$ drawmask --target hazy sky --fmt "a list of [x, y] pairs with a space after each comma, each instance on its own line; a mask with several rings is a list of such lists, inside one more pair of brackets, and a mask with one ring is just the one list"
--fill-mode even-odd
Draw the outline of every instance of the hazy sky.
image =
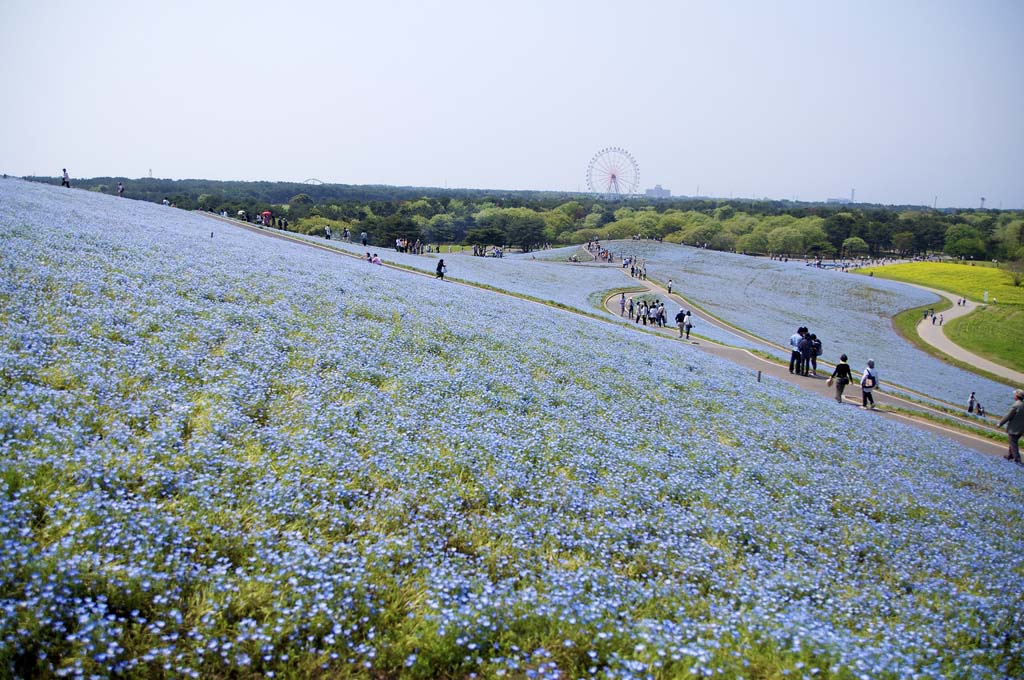
[[675, 193], [818, 200], [855, 194], [858, 201], [952, 205], [1024, 208], [1024, 0], [838, 2], [626, 1], [322, 2], [103, 2], [0, 0], [0, 171], [15, 174], [102, 176], [245, 179], [490, 188], [583, 190], [589, 158], [606, 146], [624, 146], [639, 162], [641, 189], [661, 184]]

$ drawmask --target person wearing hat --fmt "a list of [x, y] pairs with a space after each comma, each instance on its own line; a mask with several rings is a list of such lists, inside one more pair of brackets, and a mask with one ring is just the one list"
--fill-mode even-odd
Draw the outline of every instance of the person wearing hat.
[[1008, 453], [1005, 458], [1019, 465], [1022, 464], [1019, 449], [1019, 440], [1024, 431], [1024, 389], [1015, 389], [1014, 394], [1014, 401], [1008, 413], [998, 423], [998, 427], [1006, 426], [1009, 444]]

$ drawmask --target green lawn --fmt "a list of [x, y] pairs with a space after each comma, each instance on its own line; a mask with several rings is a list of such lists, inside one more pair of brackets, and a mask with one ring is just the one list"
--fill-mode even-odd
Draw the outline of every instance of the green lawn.
[[945, 331], [948, 337], [958, 345], [968, 348], [974, 353], [991, 358], [994, 361], [1019, 371], [1024, 371], [1024, 352], [1021, 351], [1024, 346], [1024, 306], [999, 304], [980, 309], [968, 316], [953, 320], [946, 324]]
[[[884, 278], [927, 286], [949, 292], [982, 303], [987, 290], [990, 305], [968, 316], [950, 321], [945, 328], [946, 335], [955, 343], [974, 353], [1015, 370], [1024, 371], [1024, 354], [1020, 350], [1024, 336], [1024, 287], [1014, 286], [1011, 272], [991, 266], [950, 263], [918, 262], [861, 269], [862, 273], [873, 272], [875, 277]], [[916, 324], [918, 316], [906, 317], [904, 325]], [[897, 325], [905, 336], [911, 337], [908, 328], [901, 327], [897, 320]]]

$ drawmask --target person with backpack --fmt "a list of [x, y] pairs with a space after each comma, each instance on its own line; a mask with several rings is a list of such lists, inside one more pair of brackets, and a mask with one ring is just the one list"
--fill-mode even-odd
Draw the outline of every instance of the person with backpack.
[[862, 409], [875, 409], [875, 403], [873, 397], [873, 389], [878, 387], [878, 379], [873, 360], [868, 358], [867, 365], [862, 374], [861, 382], [862, 396]]
[[810, 355], [811, 375], [817, 377], [817, 357], [821, 356], [822, 350], [822, 343], [813, 332], [809, 337], [810, 337], [812, 345], [812, 350]]
[[840, 359], [827, 383], [831, 387], [834, 383], [835, 389], [835, 399], [838, 403], [842, 403], [842, 399], [845, 388], [852, 380], [852, 372], [847, 362], [848, 358], [846, 354], [842, 354]]
[[798, 347], [801, 357], [800, 361], [801, 369], [798, 373], [804, 376], [808, 376], [809, 372], [813, 349], [813, 343], [809, 333], [805, 333], [799, 342]]
[[675, 316], [675, 320], [679, 331], [679, 338], [682, 339], [684, 335], [684, 326], [686, 322], [686, 315], [683, 309], [681, 307], [678, 312]]

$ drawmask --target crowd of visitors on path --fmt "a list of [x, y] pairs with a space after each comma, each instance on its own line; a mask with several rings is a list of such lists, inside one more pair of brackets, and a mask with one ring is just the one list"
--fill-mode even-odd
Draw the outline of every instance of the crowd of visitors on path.
[[401, 253], [421, 255], [424, 251], [424, 247], [420, 240], [416, 239], [414, 242], [410, 239], [401, 237], [395, 239], [395, 251]]
[[634, 321], [638, 324], [649, 325], [660, 327], [664, 327], [666, 323], [666, 315], [664, 303], [656, 299], [652, 303], [642, 298], [638, 303], [634, 304], [634, 300], [631, 296], [625, 304], [620, 299], [620, 311], [625, 310], [628, 314], [629, 320]]
[[614, 262], [614, 255], [608, 249], [601, 247], [599, 240], [592, 240], [587, 243], [585, 247], [595, 261], [611, 263]]
[[637, 278], [641, 280], [647, 280], [646, 260], [639, 259], [634, 256], [627, 256], [622, 258], [622, 265], [625, 270], [628, 266], [631, 278]]

